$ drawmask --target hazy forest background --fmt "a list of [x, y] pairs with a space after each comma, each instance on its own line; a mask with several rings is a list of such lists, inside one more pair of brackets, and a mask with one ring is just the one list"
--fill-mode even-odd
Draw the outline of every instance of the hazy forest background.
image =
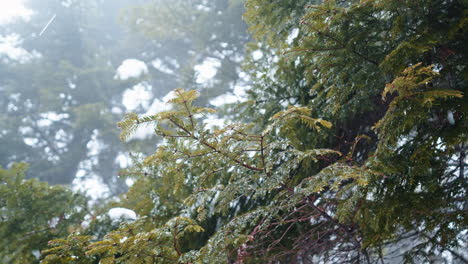
[[348, 1], [284, 0], [25, 0], [22, 16], [9, 19], [0, 17], [0, 236], [0, 263], [393, 263], [468, 263], [467, 138], [467, 102], [464, 96], [467, 85], [468, 4], [461, 0], [352, 0]]

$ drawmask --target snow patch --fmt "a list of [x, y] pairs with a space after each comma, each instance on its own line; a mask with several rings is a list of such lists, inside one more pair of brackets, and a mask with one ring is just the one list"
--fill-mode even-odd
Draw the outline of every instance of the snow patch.
[[253, 60], [257, 61], [261, 59], [263, 56], [263, 52], [259, 50], [255, 50], [257, 51], [252, 52], [252, 56]]
[[221, 65], [220, 61], [217, 59], [211, 58], [207, 58], [200, 64], [194, 66], [194, 69], [196, 73], [196, 82], [200, 84], [201, 84], [205, 83], [211, 79], [216, 75], [217, 71], [217, 70]]
[[234, 87], [233, 92], [229, 92], [216, 97], [209, 101], [210, 104], [216, 107], [219, 107], [225, 104], [230, 104], [240, 102], [246, 100], [247, 96], [246, 90], [247, 92], [248, 87], [239, 85]]
[[130, 157], [129, 157], [125, 154], [121, 152], [120, 152], [116, 158], [115, 160], [116, 164], [118, 164], [120, 168], [126, 168], [132, 165], [130, 164], [132, 163]]
[[145, 83], [140, 83], [134, 86], [130, 89], [125, 90], [123, 94], [122, 101], [123, 105], [124, 104], [128, 111], [132, 111], [139, 107], [140, 105], [144, 108], [147, 108], [149, 104], [150, 99], [154, 96], [153, 95], [151, 91], [152, 87], [148, 83], [144, 82]]
[[455, 125], [455, 121], [454, 117], [453, 112], [449, 110], [447, 113], [447, 118], [450, 125]]
[[39, 260], [41, 256], [41, 254], [39, 250], [32, 250], [32, 252], [31, 252], [34, 257]]
[[108, 213], [109, 217], [113, 220], [136, 220], [136, 213], [133, 211], [129, 209], [117, 207], [109, 210]]
[[125, 182], [128, 187], [131, 187], [135, 182], [135, 180], [133, 179], [128, 178], [124, 180], [126, 181]]
[[299, 30], [298, 28], [294, 28], [288, 36], [287, 38], [287, 42], [288, 44], [292, 44], [295, 39], [296, 39], [299, 34]]
[[122, 62], [122, 63], [117, 69], [116, 73], [115, 78], [122, 80], [126, 80], [130, 78], [136, 78], [140, 77], [140, 76], [148, 73], [148, 69], [146, 64], [142, 61], [135, 59], [127, 59]]
[[156, 59], [151, 62], [151, 64], [152, 66], [159, 71], [168, 74], [174, 74], [174, 71], [167, 67], [163, 61], [159, 59]]
[[102, 181], [98, 176], [94, 176], [86, 177], [86, 170], [80, 169], [77, 173], [75, 178], [72, 183], [72, 189], [76, 191], [80, 191], [84, 192], [92, 198], [95, 199], [106, 197], [109, 193], [109, 189]]

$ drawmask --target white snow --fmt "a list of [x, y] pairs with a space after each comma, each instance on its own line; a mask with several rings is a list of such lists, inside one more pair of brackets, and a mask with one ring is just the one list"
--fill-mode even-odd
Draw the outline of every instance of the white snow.
[[117, 156], [115, 160], [116, 164], [117, 164], [122, 168], [126, 168], [130, 166], [131, 164], [131, 160], [129, 156], [125, 153], [120, 152]]
[[40, 141], [36, 138], [29, 137], [25, 137], [23, 140], [26, 145], [33, 146], [37, 145], [39, 142]]
[[154, 68], [164, 73], [169, 74], [174, 74], [174, 71], [169, 68], [161, 59], [156, 59], [152, 61], [151, 64]]
[[164, 103], [168, 103], [168, 102], [176, 97], [176, 95], [174, 91], [172, 91], [168, 93], [162, 98], [162, 100]]
[[123, 112], [121, 108], [117, 107], [113, 106], [115, 107], [112, 107], [111, 112], [114, 114], [121, 115]]
[[124, 180], [126, 181], [125, 182], [128, 187], [131, 187], [135, 182], [135, 180], [133, 179], [128, 178]]
[[152, 91], [151, 93], [152, 86], [145, 82], [136, 85], [131, 88], [124, 91], [122, 99], [122, 103], [124, 104], [128, 111], [132, 111], [136, 109], [140, 104], [143, 108], [147, 108], [149, 104], [149, 102], [153, 96]]
[[88, 173], [85, 169], [80, 169], [77, 173], [75, 178], [72, 183], [72, 189], [76, 191], [80, 191], [84, 192], [92, 198], [96, 199], [105, 197], [109, 195], [109, 189], [102, 181], [99, 177], [94, 175], [87, 177]]
[[32, 250], [32, 252], [31, 252], [35, 258], [39, 260], [41, 256], [41, 254], [39, 250]]
[[453, 114], [453, 112], [449, 110], [447, 113], [447, 118], [449, 122], [450, 125], [455, 125], [455, 120]]
[[162, 111], [167, 111], [171, 109], [170, 105], [163, 100], [160, 100], [156, 98], [148, 109], [145, 115], [153, 115]]
[[148, 69], [146, 64], [142, 61], [135, 59], [127, 59], [122, 62], [122, 63], [117, 69], [117, 70], [115, 78], [117, 78], [121, 80], [126, 80], [130, 78], [136, 78], [140, 77], [140, 76], [148, 73]]
[[257, 50], [253, 52], [252, 53], [252, 58], [256, 61], [262, 58], [263, 56], [263, 52], [261, 50]]
[[297, 37], [299, 33], [299, 29], [298, 28], [294, 28], [288, 36], [287, 41], [288, 44], [292, 44], [292, 43]]
[[211, 58], [207, 58], [200, 64], [194, 66], [194, 69], [197, 75], [196, 74], [196, 82], [201, 84], [205, 83], [211, 79], [216, 75], [217, 71], [217, 70], [221, 65], [220, 61], [217, 59]]
[[55, 122], [60, 121], [64, 119], [69, 118], [69, 114], [65, 113], [59, 113], [61, 114], [51, 111], [47, 112], [45, 112], [40, 114], [41, 118], [47, 119]]
[[221, 95], [214, 98], [209, 101], [210, 104], [216, 107], [219, 107], [225, 104], [230, 104], [243, 101], [246, 100], [247, 96], [246, 90], [247, 92], [248, 87], [238, 85], [234, 87], [233, 92], [229, 92]]
[[51, 229], [52, 228], [56, 228], [60, 220], [60, 218], [56, 217], [53, 218], [48, 221], [48, 224]]
[[95, 129], [92, 134], [91, 139], [87, 144], [88, 154], [86, 155], [91, 156], [95, 156], [99, 154], [106, 146], [103, 145], [102, 142], [99, 141], [99, 131], [96, 129]]
[[117, 207], [109, 210], [108, 213], [109, 217], [114, 220], [124, 219], [125, 220], [136, 220], [136, 213], [133, 211], [129, 209], [118, 207]]

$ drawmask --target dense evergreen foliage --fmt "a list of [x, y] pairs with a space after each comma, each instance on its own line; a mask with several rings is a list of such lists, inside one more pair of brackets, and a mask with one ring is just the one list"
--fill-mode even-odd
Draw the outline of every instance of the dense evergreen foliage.
[[40, 251], [46, 249], [48, 240], [58, 237], [65, 236], [69, 233], [80, 228], [80, 224], [86, 213], [86, 200], [84, 196], [72, 192], [61, 186], [49, 186], [45, 183], [34, 179], [25, 180], [25, 172], [27, 165], [23, 163], [12, 164], [10, 170], [0, 169], [0, 234], [2, 238], [0, 245], [0, 262], [5, 263], [33, 263], [38, 262]]
[[[212, 125], [205, 121], [217, 111], [206, 106], [203, 87], [186, 85], [191, 89], [174, 89], [166, 110], [148, 114], [128, 113], [119, 124], [121, 140], [128, 141], [139, 127], [151, 127], [161, 140], [150, 155], [133, 153], [134, 164], [119, 174], [134, 181], [129, 191], [108, 205], [130, 208], [138, 215], [136, 221], [126, 221], [117, 228], [102, 218], [91, 219], [88, 227], [76, 225], [86, 205], [80, 205], [81, 198], [61, 187], [50, 187], [35, 180], [22, 181], [23, 165], [15, 165], [8, 171], [0, 169], [2, 221], [0, 230], [7, 238], [0, 248], [0, 258], [29, 264], [32, 258], [24, 259], [10, 248], [11, 241], [23, 246], [25, 251], [42, 250], [41, 263], [367, 263], [467, 263], [468, 228], [467, 211], [467, 102], [464, 97], [468, 81], [467, 48], [468, 10], [466, 2], [453, 0], [422, 0], [406, 1], [374, 0], [348, 1], [246, 0], [244, 17], [255, 39], [247, 45], [248, 53], [242, 66], [251, 82], [246, 102], [229, 106], [226, 125]], [[159, 38], [182, 45], [187, 34], [196, 34], [188, 46], [203, 58], [218, 54], [219, 45], [231, 56], [247, 38], [233, 34], [217, 35], [221, 39], [212, 46], [203, 44], [202, 27], [188, 27], [199, 18], [212, 26], [211, 31], [224, 30], [217, 21], [229, 21], [229, 16], [214, 16], [221, 7], [234, 13], [239, 12], [239, 1], [212, 1], [203, 8], [204, 1], [182, 2], [176, 9], [167, 7], [169, 1], [157, 0], [165, 5], [160, 16], [155, 16], [151, 5], [130, 12], [126, 18], [133, 22], [142, 13], [143, 23], [131, 23], [148, 38]], [[237, 57], [223, 56], [223, 70], [233, 69], [236, 76], [214, 82], [231, 89], [238, 78]], [[35, 198], [38, 193], [46, 199], [67, 201], [72, 205], [60, 204], [48, 209], [42, 200]], [[44, 212], [36, 221], [14, 211]], [[31, 241], [28, 230], [43, 230], [47, 231]], [[51, 220], [58, 218], [58, 226], [49, 230]], [[221, 45], [222, 41], [237, 41], [232, 45]], [[53, 239], [45, 251], [43, 241]], [[26, 223], [13, 227], [20, 217]], [[29, 203], [17, 203], [19, 195]], [[165, 23], [175, 25], [172, 32]], [[21, 230], [10, 235], [12, 228]], [[24, 188], [39, 188], [30, 192]]]

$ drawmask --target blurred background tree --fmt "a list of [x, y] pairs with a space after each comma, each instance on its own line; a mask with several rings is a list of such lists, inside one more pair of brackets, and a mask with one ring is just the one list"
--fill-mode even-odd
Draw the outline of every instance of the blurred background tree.
[[[23, 56], [11, 57], [7, 54], [1, 55], [0, 122], [2, 130], [0, 137], [0, 164], [6, 166], [16, 161], [28, 161], [35, 176], [52, 184], [70, 184], [75, 181], [76, 185], [100, 183], [107, 187], [112, 196], [126, 190], [127, 186], [118, 176], [118, 172], [129, 160], [127, 147], [119, 141], [115, 125], [127, 111], [145, 112], [158, 110], [161, 98], [177, 87], [195, 88], [204, 92], [206, 105], [210, 98], [230, 90], [236, 85], [244, 52], [244, 45], [249, 38], [245, 25], [241, 18], [244, 9], [241, 1], [131, 1], [127, 0], [111, 1], [66, 1], [56, 0], [38, 1], [30, 0], [25, 3], [32, 13], [29, 20], [18, 20], [0, 26], [2, 36], [13, 38], [17, 47], [24, 50]], [[140, 74], [130, 76], [120, 75], [116, 72], [126, 59], [138, 59], [146, 64]], [[148, 141], [133, 147], [134, 151], [153, 152], [158, 139], [149, 137]], [[55, 14], [55, 18], [39, 37], [41, 30]], [[134, 64], [123, 70], [138, 71]]]
[[33, 179], [25, 180], [25, 172], [28, 166], [24, 163], [15, 163], [7, 170], [0, 167], [0, 234], [2, 238], [0, 245], [0, 262], [5, 263], [21, 264], [26, 263], [39, 263], [40, 252], [47, 248], [47, 242], [52, 239], [65, 236], [71, 232], [80, 229], [83, 218], [87, 213], [87, 201], [83, 195], [75, 193], [62, 186], [50, 186], [46, 183]]

